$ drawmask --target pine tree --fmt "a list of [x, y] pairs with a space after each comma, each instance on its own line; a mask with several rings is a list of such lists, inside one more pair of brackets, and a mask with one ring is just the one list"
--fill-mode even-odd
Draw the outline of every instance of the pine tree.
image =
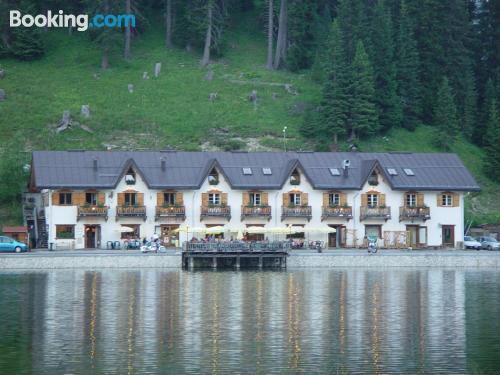
[[488, 115], [486, 145], [485, 149], [486, 153], [486, 158], [485, 169], [491, 179], [500, 182], [500, 119], [497, 107], [497, 102], [492, 100]]
[[456, 107], [453, 94], [448, 79], [444, 77], [437, 93], [436, 103], [434, 113], [434, 123], [438, 131], [436, 141], [442, 148], [449, 148], [456, 139], [460, 130]]
[[463, 135], [470, 140], [473, 134], [477, 119], [477, 96], [474, 79], [471, 69], [466, 73], [465, 80], [465, 87], [463, 109], [461, 130]]
[[417, 49], [416, 41], [414, 37], [414, 24], [408, 12], [406, 1], [402, 0], [400, 9], [398, 42], [397, 63], [397, 73], [396, 77], [398, 89], [398, 94], [401, 102], [402, 112], [402, 126], [407, 129], [414, 130], [421, 121], [421, 100], [420, 93], [421, 91], [419, 79], [419, 57]]
[[393, 35], [391, 18], [389, 12], [385, 7], [383, 1], [379, 1], [375, 7], [371, 29], [370, 47], [368, 51], [373, 66], [375, 87], [375, 96], [380, 126], [382, 130], [387, 130], [393, 127], [399, 127], [401, 123], [401, 105], [399, 97], [397, 96], [396, 69], [394, 58]]
[[328, 46], [328, 60], [330, 64], [327, 68], [327, 72], [328, 76], [323, 89], [323, 98], [321, 104], [321, 108], [322, 126], [329, 137], [333, 137], [333, 141], [335, 145], [338, 143], [338, 136], [342, 135], [346, 132], [347, 116], [349, 112], [349, 103], [347, 95], [348, 81], [348, 69], [343, 47], [340, 28], [338, 22], [334, 21], [329, 37]]
[[358, 41], [356, 48], [356, 52], [352, 66], [352, 82], [350, 86], [350, 99], [352, 103], [350, 118], [350, 127], [351, 133], [350, 138], [354, 139], [359, 136], [374, 134], [379, 128], [377, 113], [375, 103], [375, 95], [373, 73], [372, 67], [362, 41]]
[[290, 0], [288, 7], [288, 43], [287, 60], [286, 64], [289, 70], [296, 71], [309, 68], [312, 64], [315, 50], [315, 45], [314, 24], [317, 20], [316, 7], [316, 2], [303, 2], [299, 0]]
[[31, 28], [17, 27], [12, 32], [12, 42], [10, 50], [13, 56], [20, 60], [29, 61], [41, 58], [44, 54], [44, 45], [41, 36], [40, 30], [36, 28]]

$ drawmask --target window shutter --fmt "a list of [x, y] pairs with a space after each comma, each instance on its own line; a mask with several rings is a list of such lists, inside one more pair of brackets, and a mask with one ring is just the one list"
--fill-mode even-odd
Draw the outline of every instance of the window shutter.
[[289, 205], [289, 200], [288, 193], [283, 193], [283, 206], [286, 207]]
[[207, 207], [208, 205], [208, 193], [202, 193], [202, 205], [203, 207]]
[[422, 193], [417, 193], [417, 197], [416, 198], [417, 202], [415, 203], [417, 203], [417, 207], [423, 207], [424, 205], [424, 194]]
[[385, 194], [379, 194], [379, 206], [385, 205], [386, 203]]
[[454, 193], [452, 195], [452, 206], [454, 207], [458, 207], [459, 205], [460, 198], [459, 195], [460, 194]]
[[117, 196], [117, 205], [120, 206], [124, 206], [125, 204], [125, 193], [118, 193]]
[[176, 192], [175, 195], [175, 200], [176, 204], [180, 205], [184, 205], [183, 200], [183, 193], [181, 192]]
[[59, 202], [59, 192], [53, 192], [52, 195], [52, 205], [57, 205], [61, 204]]
[[263, 192], [262, 194], [261, 192], [261, 197], [262, 205], [266, 206], [269, 205], [268, 193], [267, 192]]
[[104, 205], [105, 203], [105, 193], [103, 192], [99, 192], [97, 198], [98, 203]]
[[341, 206], [346, 206], [347, 204], [347, 194], [345, 193], [339, 193], [340, 205]]
[[439, 193], [438, 195], [437, 193], [437, 205], [438, 207], [442, 207], [443, 206], [442, 203], [442, 197], [443, 193]]
[[221, 204], [226, 205], [227, 205], [228, 201], [228, 193], [221, 193]]
[[144, 205], [144, 193], [137, 193], [137, 205], [142, 206]]
[[328, 192], [324, 192], [323, 195], [323, 207], [328, 207], [329, 205], [329, 194]]
[[365, 193], [361, 195], [361, 206], [366, 207], [368, 206], [368, 203], [367, 194]]
[[73, 192], [72, 195], [72, 205], [81, 206], [85, 204], [85, 192]]
[[157, 206], [162, 207], [164, 203], [164, 193], [162, 192], [157, 192]]
[[249, 193], [250, 192], [244, 192], [242, 193], [243, 195], [243, 206], [248, 206], [250, 204]]
[[301, 193], [301, 205], [303, 206], [307, 206], [308, 204], [308, 193]]

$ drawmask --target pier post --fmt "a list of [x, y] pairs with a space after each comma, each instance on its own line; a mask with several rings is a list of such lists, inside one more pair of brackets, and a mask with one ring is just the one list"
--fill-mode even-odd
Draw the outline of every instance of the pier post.
[[237, 256], [235, 261], [235, 265], [237, 269], [240, 269], [240, 258], [241, 257]]
[[262, 269], [263, 267], [263, 257], [261, 256], [260, 255], [258, 259], [259, 261], [258, 265], [259, 269]]
[[213, 257], [212, 260], [212, 266], [215, 270], [217, 267], [217, 257]]
[[193, 257], [189, 257], [188, 260], [188, 265], [190, 269], [193, 269], [194, 267], [194, 259]]

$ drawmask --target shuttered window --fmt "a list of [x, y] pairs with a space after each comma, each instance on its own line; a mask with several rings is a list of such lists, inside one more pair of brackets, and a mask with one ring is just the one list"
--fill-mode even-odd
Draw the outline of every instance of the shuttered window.
[[209, 193], [208, 196], [208, 204], [213, 205], [220, 205], [221, 203], [221, 197], [220, 193]]
[[85, 195], [85, 202], [87, 205], [96, 206], [98, 200], [97, 193], [93, 192], [86, 192]]
[[415, 193], [407, 193], [406, 196], [405, 201], [405, 205], [408, 207], [415, 207], [417, 204], [417, 194]]
[[59, 195], [59, 205], [72, 205], [72, 193], [70, 192], [60, 192]]
[[378, 196], [378, 194], [367, 194], [367, 203], [368, 207], [377, 207], [379, 203]]
[[261, 193], [257, 193], [251, 192], [249, 194], [249, 204], [255, 206], [259, 206], [262, 204]]
[[124, 193], [124, 202], [125, 206], [130, 206], [137, 205], [137, 194], [135, 193]]
[[289, 193], [289, 201], [290, 205], [294, 205], [297, 206], [301, 205], [301, 193]]
[[329, 193], [329, 206], [333, 207], [334, 206], [339, 206], [340, 204], [340, 194], [338, 193]]
[[163, 194], [164, 198], [164, 205], [175, 205], [176, 203], [176, 194], [173, 192], [166, 192]]
[[452, 207], [453, 205], [453, 198], [452, 194], [442, 194], [441, 199], [441, 205], [445, 207]]

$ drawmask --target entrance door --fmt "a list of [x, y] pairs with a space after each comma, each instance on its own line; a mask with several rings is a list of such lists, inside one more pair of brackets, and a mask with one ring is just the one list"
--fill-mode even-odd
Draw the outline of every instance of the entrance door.
[[409, 232], [409, 245], [412, 247], [416, 247], [419, 242], [419, 226], [417, 225], [406, 225], [406, 231]]
[[328, 247], [333, 248], [337, 247], [337, 232], [333, 233], [328, 233]]
[[454, 225], [443, 225], [442, 228], [442, 242], [443, 246], [448, 246], [453, 247], [455, 246], [454, 235]]
[[174, 247], [178, 245], [179, 234], [174, 231], [179, 228], [179, 224], [164, 224], [166, 225], [161, 225], [161, 237], [160, 239], [165, 247]]
[[98, 239], [100, 232], [100, 226], [98, 225], [85, 225], [85, 248], [91, 248], [89, 249], [97, 248], [98, 244]]

